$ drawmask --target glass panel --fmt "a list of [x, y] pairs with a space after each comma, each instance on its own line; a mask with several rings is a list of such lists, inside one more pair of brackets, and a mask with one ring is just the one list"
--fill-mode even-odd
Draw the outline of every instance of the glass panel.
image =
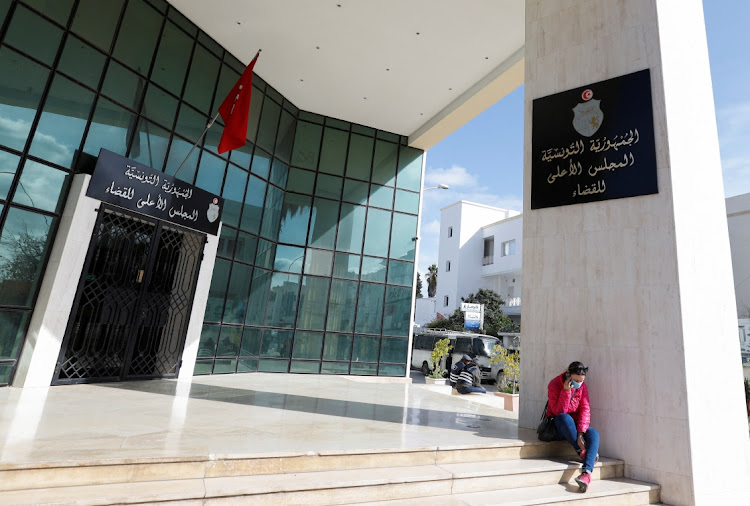
[[196, 363], [194, 370], [194, 376], [203, 375], [207, 375], [211, 374], [213, 367], [213, 360], [208, 361], [204, 360], [195, 361]]
[[242, 333], [242, 327], [222, 326], [220, 338], [216, 357], [236, 357], [239, 351]]
[[271, 156], [264, 152], [260, 150], [256, 150], [253, 157], [251, 168], [251, 172], [267, 180], [269, 178], [271, 162]]
[[123, 4], [123, 0], [109, 0], [105, 3], [100, 0], [80, 0], [76, 12], [71, 29], [82, 37], [105, 51], [109, 51], [113, 37]]
[[335, 118], [327, 117], [326, 116], [325, 121], [326, 126], [330, 126], [344, 130], [348, 131], [352, 125], [349, 123]]
[[251, 325], [262, 325], [264, 319], [266, 304], [271, 278], [271, 272], [256, 268], [253, 276], [253, 280], [250, 293], [250, 298], [245, 323]]
[[258, 356], [260, 352], [260, 344], [261, 342], [262, 330], [257, 328], [245, 328], [242, 341], [240, 356]]
[[410, 288], [404, 288], [388, 286], [386, 292], [385, 312], [383, 320], [383, 335], [389, 335], [407, 337], [409, 333], [412, 292]]
[[370, 180], [370, 170], [372, 161], [373, 151], [374, 139], [360, 135], [352, 134], [351, 136], [347, 161], [346, 176], [352, 178], [366, 180]]
[[44, 103], [44, 110], [29, 150], [30, 154], [65, 167], [70, 167], [73, 162], [73, 156], [81, 144], [81, 139], [94, 99], [94, 94], [86, 89], [57, 74], [53, 81], [47, 99]]
[[374, 137], [376, 132], [375, 129], [361, 125], [357, 124], [352, 124], [352, 132], [359, 133], [367, 136]]
[[15, 47], [48, 65], [52, 65], [64, 31], [21, 5], [17, 5], [15, 12], [5, 35], [4, 42]]
[[258, 246], [255, 263], [259, 266], [264, 268], [271, 269], [273, 266], [275, 255], [275, 248], [276, 244], [269, 241], [263, 240], [261, 239]]
[[[240, 74], [228, 65], [224, 64], [221, 66], [219, 79], [213, 99], [213, 103], [212, 108], [214, 111], [218, 111], [219, 106], [226, 98], [235, 84], [236, 84], [240, 77]], [[221, 56], [221, 50], [220, 48], [218, 55]]]
[[302, 273], [302, 269], [304, 254], [304, 249], [291, 246], [281, 245], [277, 245], [274, 263], [274, 270], [298, 273]]
[[351, 370], [350, 374], [355, 375], [377, 375], [377, 364], [353, 363], [351, 365]]
[[261, 372], [269, 372], [286, 373], [288, 369], [289, 365], [289, 361], [273, 360], [262, 360], [259, 362], [258, 371]]
[[235, 373], [237, 360], [216, 360], [215, 363], [213, 372], [214, 374], [231, 373]]
[[399, 141], [399, 136], [395, 134], [383, 131], [377, 131], [376, 136], [376, 137], [380, 139], [384, 139], [390, 141], [394, 143], [398, 143]]
[[265, 330], [263, 334], [260, 357], [289, 358], [291, 353], [292, 335], [292, 331], [270, 330]]
[[366, 336], [354, 336], [354, 344], [351, 362], [377, 362], [379, 353], [380, 341], [380, 337]]
[[278, 103], [282, 103], [284, 99], [284, 97], [277, 91], [269, 85], [266, 89], [266, 94], [273, 99]]
[[41, 66], [5, 47], [0, 47], [0, 73], [4, 90], [0, 100], [0, 115], [3, 119], [3, 123], [0, 127], [0, 143], [19, 151], [23, 150], [48, 77], [48, 71]]
[[392, 339], [384, 338], [382, 341], [382, 346], [381, 351], [380, 362], [400, 363], [406, 363], [408, 342], [406, 339]]
[[174, 135], [165, 167], [165, 173], [174, 175], [180, 166], [183, 165], [179, 173], [175, 177], [183, 181], [192, 183], [196, 172], [200, 150], [193, 150], [188, 159], [188, 153], [190, 153], [193, 143], [186, 141], [175, 136]]
[[392, 209], [393, 205], [393, 198], [394, 192], [393, 188], [375, 185], [371, 185], [369, 204], [372, 206], [388, 209]]
[[237, 242], [237, 230], [226, 226], [222, 226], [217, 251], [217, 256], [225, 257], [230, 259], [233, 258], [234, 253]]
[[363, 257], [362, 261], [361, 278], [364, 281], [385, 282], [386, 278], [386, 266], [387, 260], [382, 258]]
[[237, 371], [238, 373], [245, 372], [256, 372], [258, 368], [258, 359], [249, 359], [247, 360], [239, 360]]
[[136, 120], [135, 115], [107, 100], [100, 96], [90, 127], [84, 147], [84, 151], [97, 157], [100, 149], [104, 148], [124, 156], [127, 150], [129, 137], [133, 132], [132, 126]]
[[27, 160], [21, 173], [21, 177], [13, 198], [13, 202], [33, 207], [42, 210], [52, 212], [59, 212], [62, 202], [60, 198], [63, 188], [68, 178], [67, 173], [30, 160]]
[[73, 0], [24, 0], [25, 3], [40, 12], [61, 24], [66, 26], [70, 14], [71, 8], [73, 4]]
[[388, 279], [388, 283], [398, 285], [411, 286], [413, 282], [413, 270], [414, 264], [409, 262], [404, 262], [392, 260], [389, 262]]
[[211, 321], [220, 322], [227, 290], [227, 285], [231, 263], [225, 260], [217, 259], [214, 266], [213, 274], [211, 280], [211, 285], [204, 318], [205, 321]]
[[294, 145], [292, 156], [292, 165], [303, 168], [313, 169], [317, 169], [318, 160], [322, 130], [321, 126], [310, 123], [299, 121], [296, 129]]
[[231, 162], [238, 165], [244, 169], [249, 170], [251, 164], [253, 145], [248, 142], [242, 146], [234, 149], [222, 155], [223, 156], [229, 156]]
[[338, 202], [317, 198], [315, 198], [313, 204], [312, 211], [312, 215], [308, 240], [310, 246], [327, 249], [333, 249], [336, 232], [336, 227], [338, 223], [339, 207]]
[[338, 175], [343, 175], [345, 166], [349, 133], [326, 127], [323, 139], [320, 158], [320, 172], [323, 172]]
[[327, 330], [345, 332], [349, 332], [353, 331], [356, 297], [357, 283], [355, 282], [333, 279], [331, 285], [328, 308], [328, 317], [326, 327]]
[[175, 129], [176, 132], [188, 139], [195, 139], [191, 144], [200, 138], [207, 124], [207, 119], [204, 115], [184, 104], [181, 105]]
[[419, 209], [419, 194], [401, 190], [396, 190], [395, 202], [394, 209], [397, 211], [415, 214], [417, 214]]
[[267, 98], [263, 102], [260, 124], [256, 144], [267, 151], [273, 152], [274, 148], [281, 109], [280, 105]]
[[398, 213], [393, 213], [391, 241], [390, 258], [414, 261], [415, 243], [417, 217]]
[[262, 91], [255, 86], [253, 86], [250, 105], [248, 121], [247, 138], [255, 145], [262, 108], [264, 100], [264, 95]]
[[177, 96], [181, 93], [193, 45], [193, 41], [181, 30], [171, 22], [167, 22], [164, 28], [152, 74], [151, 79]]
[[209, 113], [211, 106], [211, 100], [214, 94], [214, 89], [216, 82], [216, 78], [219, 71], [220, 61], [199, 44], [195, 48], [186, 86], [184, 96], [185, 100], [205, 113]]
[[156, 86], [150, 85], [146, 93], [146, 96], [141, 114], [146, 116], [154, 120], [171, 129], [173, 125], [177, 110], [178, 104], [177, 100]]
[[246, 189], [240, 227], [245, 230], [256, 233], [259, 231], [261, 218], [263, 209], [263, 204], [266, 187], [266, 183], [260, 179], [251, 175]]
[[375, 146], [375, 151], [373, 163], [373, 167], [372, 182], [390, 186], [394, 186], [396, 177], [397, 145], [387, 142], [377, 140]]
[[278, 241], [288, 243], [304, 246], [308, 231], [308, 226], [310, 218], [312, 197], [289, 193], [285, 193], [281, 217], [279, 236]]
[[400, 148], [398, 168], [397, 187], [414, 191], [419, 191], [421, 186], [422, 162], [423, 151], [406, 146], [401, 146]]
[[313, 249], [307, 249], [306, 252], [304, 270], [306, 274], [310, 274], [326, 276], [330, 276], [332, 267], [333, 253], [328, 251]]
[[368, 197], [369, 185], [365, 182], [346, 179], [344, 186], [343, 200], [359, 204], [363, 204], [367, 202]]
[[98, 88], [99, 82], [106, 59], [106, 57], [89, 45], [72, 35], [67, 38], [63, 52], [60, 61], [58, 65], [58, 69], [79, 81], [93, 88]]
[[130, 149], [129, 158], [135, 160], [155, 169], [160, 171], [164, 164], [169, 143], [170, 133], [163, 128], [141, 117], [138, 126], [137, 133], [134, 137]]
[[291, 191], [308, 194], [312, 194], [315, 181], [315, 173], [310, 171], [294, 168], [289, 169], [289, 175], [286, 187], [287, 191]]
[[227, 175], [222, 194], [225, 200], [222, 215], [222, 222], [227, 225], [238, 227], [243, 198], [248, 177], [248, 173], [231, 165], [227, 168]]
[[275, 241], [278, 236], [280, 220], [284, 197], [284, 192], [276, 187], [269, 185], [264, 206], [265, 207], [261, 230], [261, 235]]
[[322, 345], [323, 341], [323, 334], [316, 332], [305, 332], [299, 331], [295, 333], [294, 346], [292, 358], [301, 359], [314, 359], [319, 360], [321, 356]]
[[359, 298], [357, 305], [357, 313], [356, 332], [360, 333], [377, 334], [381, 333], [382, 320], [384, 285], [379, 285], [367, 283], [360, 283]]
[[140, 107], [140, 104], [145, 86], [145, 80], [141, 77], [116, 62], [111, 61], [107, 70], [102, 89], [102, 93], [110, 97], [124, 105], [137, 111]]
[[7, 13], [11, 4], [13, 0], [0, 0], [0, 27], [4, 24]]
[[344, 334], [326, 334], [325, 339], [325, 343], [323, 353], [323, 359], [326, 360], [349, 361], [351, 354], [351, 348], [352, 336]]
[[19, 209], [11, 208], [8, 213], [0, 240], [0, 304], [7, 305], [30, 306], [40, 277], [49, 244], [49, 232], [56, 220], [47, 216]]
[[[168, 18], [175, 22], [175, 23], [193, 37], [197, 35], [198, 31], [197, 27], [178, 11], [174, 8], [168, 10]], [[163, 3], [166, 7], [166, 0], [159, 0], [159, 3]], [[150, 0], [153, 5], [155, 1]]]
[[203, 32], [198, 32], [198, 41], [205, 45], [208, 49], [219, 56], [221, 56], [223, 51], [222, 47], [207, 35]]
[[283, 273], [274, 273], [272, 279], [268, 302], [268, 307], [266, 317], [266, 325], [277, 327], [293, 327], [296, 315], [300, 281], [300, 276]]
[[295, 119], [291, 114], [284, 110], [282, 111], [275, 148], [275, 155], [285, 161], [289, 163], [293, 144], [295, 128]]
[[282, 188], [286, 186], [287, 182], [288, 172], [289, 167], [281, 161], [274, 159], [272, 163], [271, 173], [270, 178], [270, 182]]
[[298, 361], [291, 361], [291, 366], [290, 373], [297, 373], [318, 374], [320, 367], [320, 362]]
[[321, 374], [348, 374], [349, 368], [349, 362], [345, 363], [323, 362], [321, 368]]
[[333, 276], [351, 279], [358, 279], [360, 270], [360, 256], [343, 253], [335, 253], [334, 270]]
[[257, 237], [240, 231], [237, 243], [238, 245], [235, 254], [235, 259], [251, 263], [253, 263], [255, 256], [258, 241]]
[[388, 252], [388, 241], [391, 218], [391, 212], [370, 208], [367, 215], [366, 233], [364, 247], [364, 254], [387, 257]]
[[17, 170], [20, 157], [4, 151], [0, 151], [0, 200], [4, 200], [7, 199], [9, 189]]
[[163, 18], [160, 14], [142, 0], [129, 0], [124, 17], [118, 33], [118, 38], [112, 55], [143, 75], [148, 73], [153, 57]]
[[319, 174], [316, 188], [315, 189], [315, 195], [318, 196], [332, 198], [340, 201], [343, 183], [343, 179], [339, 177], [323, 174]]
[[240, 324], [244, 322], [245, 318], [245, 312], [248, 300], [249, 290], [251, 283], [252, 267], [234, 262], [227, 292], [225, 308], [223, 318], [223, 323], [235, 323]]
[[300, 119], [320, 124], [322, 125], [324, 121], [323, 117], [317, 114], [304, 111], [300, 111], [299, 115]]
[[362, 241], [364, 232], [366, 208], [363, 206], [357, 206], [349, 204], [342, 204], [341, 209], [341, 215], [337, 239], [336, 248], [338, 250], [356, 253], [361, 253], [362, 249]]
[[0, 359], [17, 359], [19, 347], [27, 330], [27, 326], [30, 315], [30, 312], [12, 311], [0, 311]]
[[200, 164], [196, 180], [195, 185], [205, 190], [214, 194], [220, 193], [226, 170], [227, 162], [220, 158], [204, 151], [200, 160]]
[[218, 147], [225, 127], [217, 120], [210, 129], [206, 131], [204, 139], [204, 148], [217, 156], [227, 159], [232, 151], [225, 152], [221, 154], [218, 153]]
[[405, 377], [405, 366], [395, 365], [381, 365], [379, 371], [379, 376]]
[[307, 276], [303, 278], [300, 300], [299, 316], [296, 327], [304, 329], [323, 330], [325, 322], [326, 308], [328, 299], [329, 279]]
[[199, 358], [214, 358], [216, 351], [216, 345], [218, 341], [220, 326], [216, 325], [211, 325], [203, 324], [197, 356]]

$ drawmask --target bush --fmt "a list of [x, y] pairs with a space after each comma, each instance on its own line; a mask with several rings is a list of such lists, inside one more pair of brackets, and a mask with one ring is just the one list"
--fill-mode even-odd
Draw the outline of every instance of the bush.
[[450, 338], [444, 338], [436, 342], [431, 353], [430, 359], [433, 365], [432, 371], [430, 375], [431, 378], [438, 379], [443, 378], [445, 373], [440, 366], [440, 362], [443, 357], [447, 356], [452, 348], [450, 345]]
[[[498, 391], [508, 393], [516, 393], [517, 378], [520, 376], [520, 354], [516, 351], [507, 349], [498, 344], [493, 347], [490, 363], [494, 364], [498, 364], [503, 367], [504, 377], [504, 385], [498, 385]], [[508, 378], [512, 376], [512, 384], [508, 386]]]

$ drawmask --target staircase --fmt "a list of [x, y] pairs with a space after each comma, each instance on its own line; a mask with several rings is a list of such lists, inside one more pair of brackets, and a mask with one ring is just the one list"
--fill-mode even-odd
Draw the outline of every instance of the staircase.
[[155, 503], [206, 504], [355, 504], [430, 505], [553, 504], [654, 504], [659, 502], [659, 486], [623, 478], [624, 462], [603, 457], [596, 465], [588, 493], [582, 494], [573, 480], [581, 470], [568, 443], [508, 443], [477, 447], [447, 447], [407, 450], [320, 451], [303, 454], [144, 459], [114, 462], [54, 463], [0, 467], [0, 504], [66, 504], [85, 505]]

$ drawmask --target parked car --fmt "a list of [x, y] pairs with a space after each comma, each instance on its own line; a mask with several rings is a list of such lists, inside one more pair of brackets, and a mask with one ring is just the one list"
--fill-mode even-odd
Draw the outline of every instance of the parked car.
[[490, 364], [489, 360], [493, 347], [497, 344], [502, 345], [502, 341], [496, 337], [482, 334], [428, 329], [423, 333], [415, 335], [413, 341], [411, 364], [411, 369], [419, 369], [426, 377], [430, 372], [432, 368], [430, 356], [437, 340], [448, 338], [452, 347], [451, 353], [442, 359], [440, 364], [441, 368], [447, 371], [465, 354], [475, 356], [475, 361], [480, 368], [482, 380], [495, 381], [502, 372], [501, 366]]

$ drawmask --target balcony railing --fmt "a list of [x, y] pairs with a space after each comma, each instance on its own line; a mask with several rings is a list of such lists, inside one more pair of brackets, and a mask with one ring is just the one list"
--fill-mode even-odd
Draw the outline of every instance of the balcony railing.
[[482, 261], [482, 265], [484, 266], [493, 264], [494, 262], [494, 257], [492, 256], [484, 256]]
[[508, 307], [520, 307], [521, 305], [521, 297], [511, 297], [505, 299], [505, 306]]

